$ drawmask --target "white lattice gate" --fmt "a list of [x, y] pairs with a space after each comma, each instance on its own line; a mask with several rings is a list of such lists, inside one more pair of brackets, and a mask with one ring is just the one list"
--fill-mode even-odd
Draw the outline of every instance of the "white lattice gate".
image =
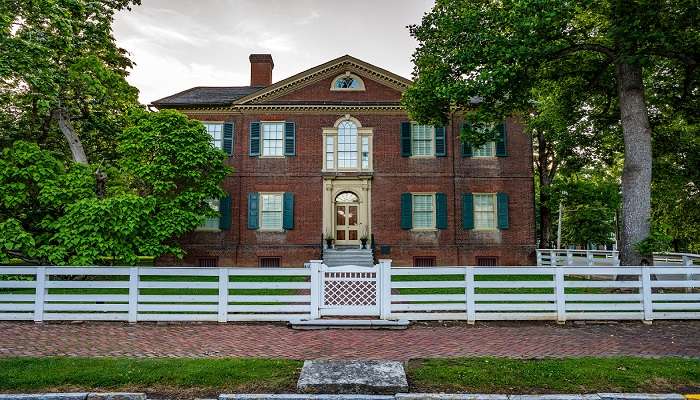
[[322, 265], [320, 270], [321, 280], [321, 300], [319, 306], [320, 316], [375, 316], [380, 314], [380, 307], [379, 303], [380, 293], [379, 275], [377, 267], [365, 267], [352, 265], [333, 267]]

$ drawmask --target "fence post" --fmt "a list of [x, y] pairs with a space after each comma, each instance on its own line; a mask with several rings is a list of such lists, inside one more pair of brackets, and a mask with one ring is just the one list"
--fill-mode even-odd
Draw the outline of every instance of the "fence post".
[[322, 285], [321, 278], [321, 272], [322, 260], [310, 260], [310, 312], [310, 319], [319, 319], [320, 317], [321, 286]]
[[537, 266], [542, 266], [542, 255], [541, 250], [538, 249], [536, 250]]
[[228, 320], [229, 286], [229, 269], [224, 267], [219, 267], [218, 294], [218, 323], [226, 323]]
[[643, 304], [644, 318], [643, 322], [646, 324], [651, 324], [653, 319], [653, 305], [652, 298], [651, 275], [648, 267], [644, 266], [645, 267], [641, 267], [642, 281], [642, 298]]
[[379, 269], [378, 273], [380, 274], [378, 283], [380, 288], [379, 294], [380, 318], [385, 320], [391, 318], [391, 269], [392, 259], [379, 259]]
[[592, 251], [590, 250], [586, 250], [587, 266], [591, 267], [594, 266], [593, 255]]
[[43, 316], [45, 299], [46, 291], [46, 267], [36, 267], [36, 282], [35, 295], [36, 293], [34, 308], [34, 322], [43, 322]]
[[555, 251], [551, 250], [550, 251], [550, 266], [556, 266], [557, 264], [557, 257]]
[[565, 294], [565, 290], [564, 267], [556, 267], [555, 272], [555, 293], [556, 297], [557, 319], [557, 323], [562, 324], [566, 323], [566, 311]]
[[474, 267], [468, 266], [465, 269], [465, 300], [466, 306], [467, 320], [468, 324], [474, 324], [476, 312], [475, 307], [475, 301], [474, 297], [475, 293], [475, 276], [473, 268]]
[[130, 267], [129, 274], [129, 285], [128, 316], [128, 322], [133, 323], [137, 322], [138, 309], [139, 281], [139, 267], [133, 266], [135, 267]]
[[573, 255], [571, 250], [569, 249], [568, 248], [566, 252], [567, 262], [567, 266], [572, 266], [573, 264]]
[[619, 254], [617, 251], [613, 251], [613, 266], [619, 266], [620, 264], [619, 258]]

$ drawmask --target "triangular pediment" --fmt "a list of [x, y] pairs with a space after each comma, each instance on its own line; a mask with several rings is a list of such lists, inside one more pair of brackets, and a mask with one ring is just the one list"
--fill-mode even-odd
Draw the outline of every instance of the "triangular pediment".
[[277, 99], [322, 81], [346, 72], [356, 74], [363, 79], [369, 79], [382, 85], [397, 91], [402, 92], [412, 84], [410, 80], [348, 55], [345, 55], [275, 83], [265, 88], [250, 94], [233, 102], [234, 105], [251, 105], [255, 104], [272, 103]]

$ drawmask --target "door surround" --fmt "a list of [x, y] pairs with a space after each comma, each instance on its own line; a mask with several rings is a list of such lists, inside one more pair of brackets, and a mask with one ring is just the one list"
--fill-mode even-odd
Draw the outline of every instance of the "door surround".
[[336, 199], [338, 195], [344, 192], [350, 192], [356, 195], [358, 199], [357, 203], [358, 209], [357, 221], [358, 233], [357, 240], [352, 242], [342, 242], [337, 244], [344, 245], [360, 245], [359, 239], [365, 231], [369, 237], [371, 233], [371, 179], [368, 177], [325, 177], [323, 183], [324, 187], [323, 196], [323, 220], [322, 233], [324, 238], [330, 234], [336, 239], [337, 214], [336, 203]]

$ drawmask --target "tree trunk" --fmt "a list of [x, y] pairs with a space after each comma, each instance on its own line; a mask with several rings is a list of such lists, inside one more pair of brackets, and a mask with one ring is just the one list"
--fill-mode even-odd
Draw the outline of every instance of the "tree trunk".
[[543, 171], [544, 168], [540, 168], [539, 174], [540, 190], [539, 196], [540, 214], [540, 231], [539, 244], [540, 248], [551, 248], [552, 239], [551, 238], [551, 210], [549, 206], [550, 196], [549, 190], [550, 190], [551, 183], [546, 175], [548, 171]]
[[60, 129], [68, 143], [72, 154], [73, 160], [78, 163], [84, 164], [88, 164], [88, 160], [81, 142], [80, 139], [73, 128], [70, 122], [66, 117], [62, 110], [56, 110], [53, 114], [58, 123]]
[[620, 249], [620, 265], [641, 265], [645, 257], [651, 265], [651, 255], [642, 255], [635, 248], [635, 244], [647, 238], [650, 230], [651, 195], [650, 191], [652, 163], [651, 132], [644, 96], [644, 90], [641, 65], [621, 63], [616, 66], [616, 70], [625, 152], [625, 156], [622, 180], [622, 227]]

